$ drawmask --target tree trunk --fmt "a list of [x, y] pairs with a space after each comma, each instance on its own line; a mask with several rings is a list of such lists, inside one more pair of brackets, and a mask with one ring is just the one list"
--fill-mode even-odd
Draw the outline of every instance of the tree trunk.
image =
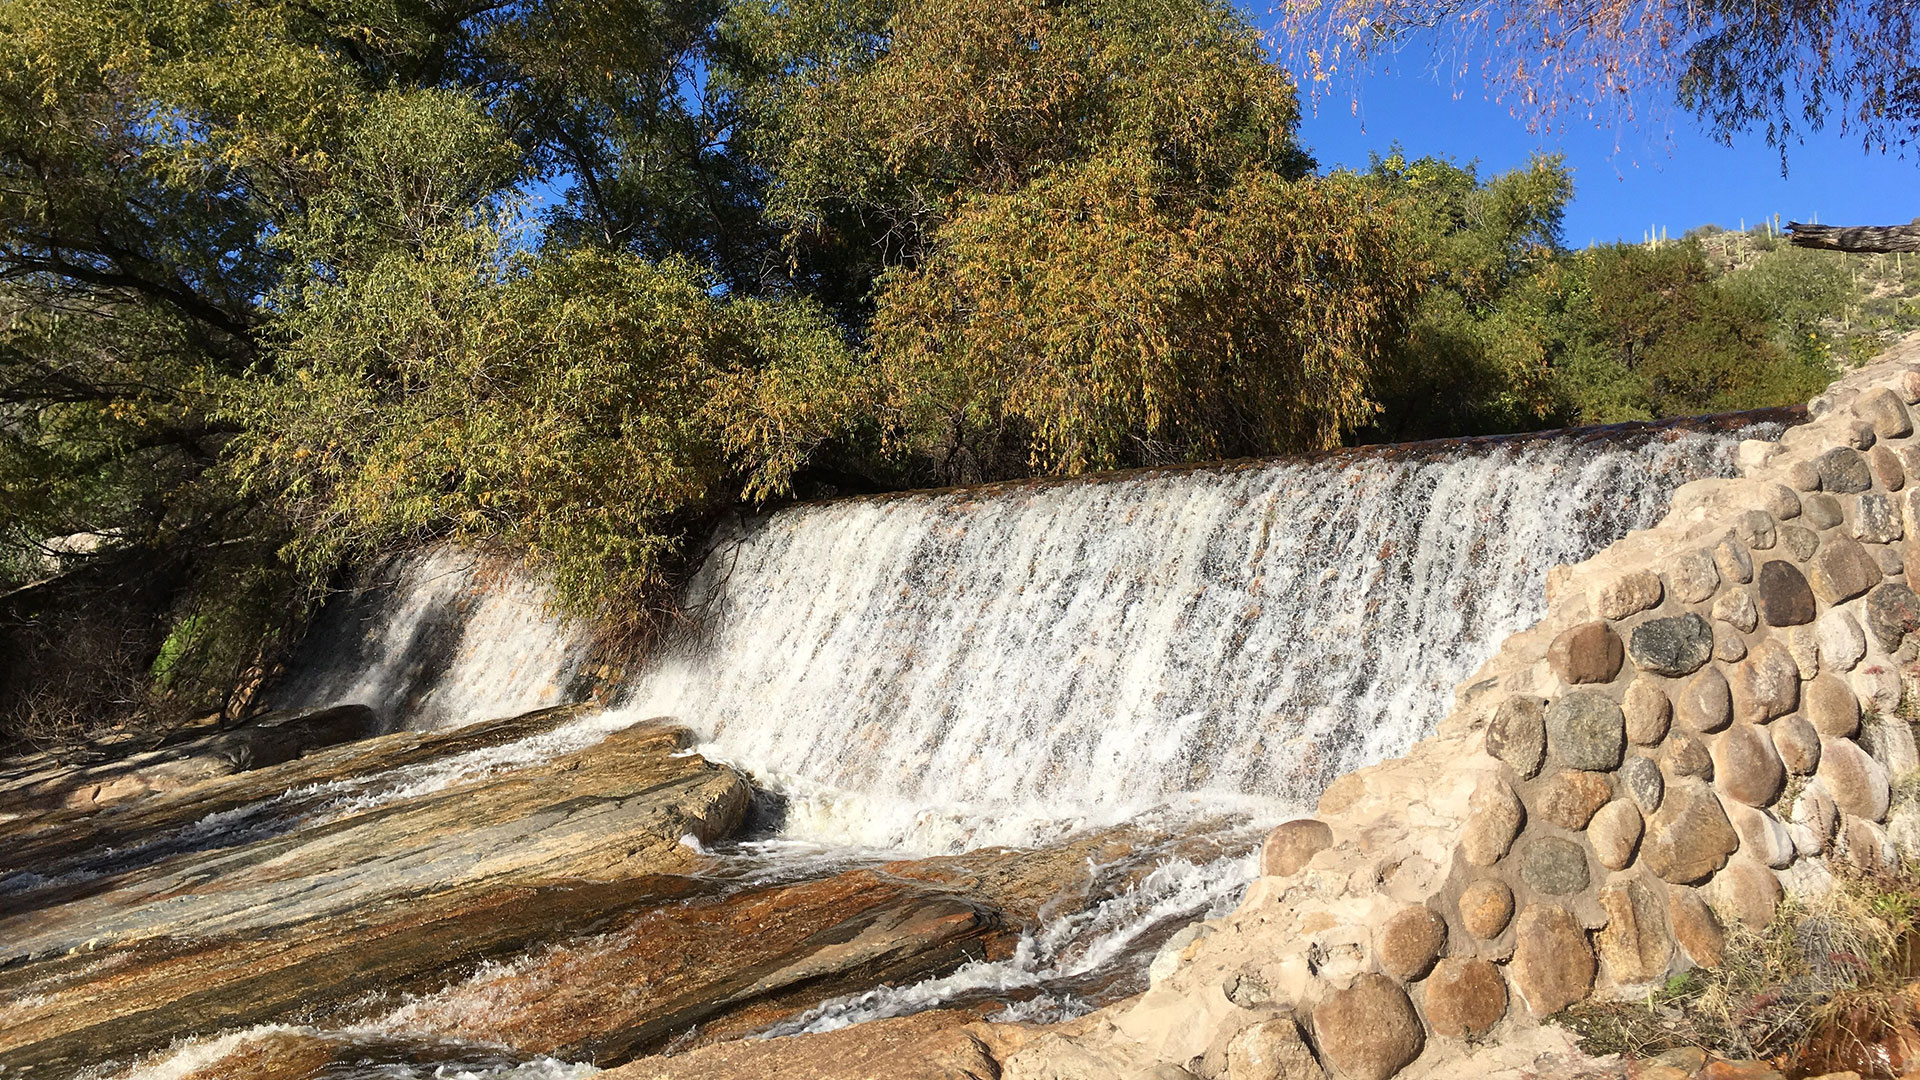
[[1878, 227], [1841, 227], [1795, 222], [1787, 226], [1792, 244], [1798, 246], [1826, 250], [1861, 253], [1920, 252], [1920, 224]]

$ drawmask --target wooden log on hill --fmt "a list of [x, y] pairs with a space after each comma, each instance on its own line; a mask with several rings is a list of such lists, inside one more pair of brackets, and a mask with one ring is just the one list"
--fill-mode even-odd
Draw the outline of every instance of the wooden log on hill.
[[1893, 253], [1920, 252], [1920, 225], [1842, 227], [1792, 222], [1787, 226], [1792, 244], [1800, 247], [1858, 253]]

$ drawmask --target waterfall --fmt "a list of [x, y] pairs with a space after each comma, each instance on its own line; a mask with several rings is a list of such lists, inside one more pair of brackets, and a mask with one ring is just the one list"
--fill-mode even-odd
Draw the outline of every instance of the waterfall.
[[1063, 482], [836, 501], [790, 508], [742, 523], [719, 537], [685, 597], [692, 621], [637, 677], [624, 701], [635, 715], [672, 715], [702, 734], [705, 754], [744, 767], [789, 798], [785, 835], [826, 843], [936, 853], [990, 844], [1031, 845], [1073, 829], [1160, 814], [1242, 808], [1262, 817], [1305, 809], [1337, 775], [1402, 753], [1445, 715], [1455, 686], [1543, 611], [1546, 574], [1660, 518], [1673, 488], [1704, 475], [1731, 475], [1738, 440], [1769, 429], [1641, 428], [1420, 446]]
[[308, 710], [349, 702], [374, 706], [388, 725], [425, 731], [524, 713], [570, 700], [570, 688], [591, 652], [583, 632], [551, 615], [549, 592], [537, 579], [452, 547], [437, 547], [391, 560], [373, 573], [371, 581], [327, 608], [289, 663], [289, 676], [269, 694], [269, 707]]

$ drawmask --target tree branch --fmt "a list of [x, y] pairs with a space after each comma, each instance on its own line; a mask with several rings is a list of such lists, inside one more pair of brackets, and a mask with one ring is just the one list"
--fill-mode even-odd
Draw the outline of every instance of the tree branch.
[[1860, 253], [1895, 253], [1920, 252], [1920, 224], [1877, 227], [1870, 226], [1842, 227], [1794, 222], [1787, 225], [1791, 241], [1796, 246], [1816, 249]]

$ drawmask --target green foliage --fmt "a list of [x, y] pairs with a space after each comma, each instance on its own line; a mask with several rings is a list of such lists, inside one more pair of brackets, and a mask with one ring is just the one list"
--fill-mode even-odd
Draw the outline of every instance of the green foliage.
[[1371, 178], [1412, 203], [1409, 235], [1435, 269], [1416, 320], [1378, 372], [1377, 391], [1385, 409], [1374, 433], [1396, 438], [1523, 430], [1564, 423], [1612, 423], [1801, 403], [1821, 391], [1834, 375], [1832, 353], [1816, 330], [1841, 312], [1852, 293], [1828, 266], [1798, 266], [1810, 252], [1781, 248], [1750, 269], [1722, 273], [1699, 238], [1648, 246], [1612, 244], [1569, 253], [1560, 245], [1560, 220], [1572, 186], [1562, 163], [1550, 157], [1483, 181], [1474, 169], [1431, 158], [1410, 162], [1397, 152], [1374, 163]]
[[457, 229], [312, 281], [284, 297], [274, 327], [285, 342], [272, 373], [258, 373], [225, 388], [223, 413], [240, 431], [230, 450], [241, 491], [273, 498], [294, 528], [286, 554], [302, 572], [320, 580], [342, 561], [443, 535], [518, 551], [549, 564], [568, 606], [633, 630], [665, 596], [667, 562], [679, 551], [685, 524], [731, 503], [785, 494], [811, 449], [844, 429], [859, 388], [851, 357], [831, 323], [805, 303], [716, 298], [709, 280], [685, 261], [650, 262], [621, 252], [516, 250], [511, 233], [483, 224]]
[[1373, 412], [1365, 392], [1371, 363], [1398, 333], [1413, 303], [1415, 276], [1396, 249], [1393, 211], [1353, 177], [1300, 182], [1256, 171], [1207, 204], [1158, 187], [1150, 163], [1096, 162], [1044, 176], [1013, 194], [977, 197], [940, 230], [926, 264], [885, 278], [873, 330], [881, 376], [903, 429], [943, 476], [973, 479], [1024, 467], [1042, 473], [1070, 473], [1126, 465], [1332, 447]]
[[766, 215], [785, 229], [787, 247], [797, 260], [842, 254], [838, 270], [853, 277], [859, 301], [874, 278], [890, 266], [916, 263], [931, 250], [934, 234], [971, 198], [1006, 195], [1077, 164], [1122, 159], [1152, 161], [1155, 189], [1225, 191], [1249, 168], [1297, 179], [1312, 165], [1293, 137], [1299, 114], [1290, 78], [1263, 58], [1257, 33], [1227, 5], [1204, 0], [1072, 0], [943, 0], [905, 5], [882, 0], [746, 0], [729, 14], [730, 77], [743, 103], [749, 152], [770, 174]]
[[1383, 407], [1375, 435], [1402, 438], [1536, 429], [1563, 417], [1566, 410], [1552, 366], [1554, 327], [1562, 267], [1560, 233], [1565, 205], [1572, 193], [1571, 178], [1559, 157], [1537, 157], [1525, 167], [1482, 181], [1475, 168], [1431, 157], [1409, 161], [1397, 150], [1375, 160], [1368, 176], [1407, 206], [1403, 241], [1422, 253], [1431, 272], [1416, 320], [1379, 366], [1375, 388]]
[[1724, 287], [1711, 276], [1697, 240], [1653, 247], [1609, 245], [1589, 249], [1575, 258], [1568, 294], [1569, 354], [1566, 363], [1569, 396], [1582, 421], [1601, 422], [1726, 411], [1801, 402], [1820, 392], [1833, 377], [1830, 368], [1779, 347], [1767, 310], [1748, 295]]

